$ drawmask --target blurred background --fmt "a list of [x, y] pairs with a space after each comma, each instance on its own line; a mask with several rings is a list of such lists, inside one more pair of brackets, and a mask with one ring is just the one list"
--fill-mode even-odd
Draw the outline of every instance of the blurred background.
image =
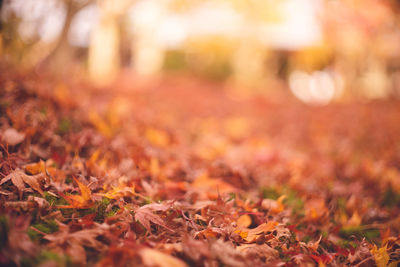
[[137, 79], [150, 79], [166, 75], [196, 77], [202, 79], [221, 82], [240, 92], [275, 95], [284, 92], [305, 103], [321, 105], [334, 101], [344, 101], [356, 99], [394, 99], [400, 97], [400, 2], [396, 0], [1, 0], [1, 13], [0, 53], [3, 60], [22, 68], [49, 69], [54, 72], [83, 73], [99, 86], [107, 85], [124, 73]]

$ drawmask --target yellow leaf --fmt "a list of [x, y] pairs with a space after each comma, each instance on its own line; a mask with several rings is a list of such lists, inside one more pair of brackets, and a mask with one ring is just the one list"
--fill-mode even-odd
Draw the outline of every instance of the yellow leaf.
[[111, 127], [109, 125], [97, 112], [93, 111], [92, 110], [89, 114], [89, 121], [95, 126], [97, 130], [107, 137], [111, 137], [113, 135], [113, 131]]
[[397, 267], [400, 262], [400, 261], [395, 261], [391, 262], [391, 263], [386, 266], [388, 267]]
[[350, 219], [347, 224], [347, 226], [354, 226], [352, 227], [358, 226], [360, 225], [362, 220], [357, 211], [355, 211]]
[[92, 165], [93, 164], [98, 160], [100, 154], [100, 150], [98, 148], [91, 156], [89, 159], [89, 161]]
[[79, 188], [81, 192], [81, 195], [65, 195], [61, 193], [60, 194], [62, 197], [70, 203], [70, 205], [59, 206], [59, 208], [81, 208], [81, 209], [85, 208], [89, 208], [93, 206], [92, 196], [90, 190], [87, 186], [80, 182], [74, 177], [73, 178], [76, 183], [77, 183]]
[[81, 192], [82, 198], [86, 201], [92, 200], [91, 199], [91, 192], [89, 188], [74, 177], [73, 178], [74, 180], [78, 185]]
[[270, 222], [264, 223], [253, 229], [251, 229], [248, 231], [248, 235], [245, 239], [246, 241], [251, 242], [255, 242], [256, 238], [262, 234], [263, 234], [269, 231], [273, 231], [277, 225], [279, 223], [272, 221], [268, 221]]
[[251, 217], [248, 215], [246, 214], [241, 216], [237, 219], [236, 224], [237, 222], [237, 227], [242, 228], [246, 228], [251, 225], [252, 221]]
[[111, 199], [117, 199], [126, 196], [131, 196], [135, 194], [135, 188], [134, 186], [130, 186], [130, 187], [124, 184], [121, 184], [116, 187], [112, 187], [112, 189], [101, 195]]
[[145, 135], [148, 140], [152, 145], [160, 147], [166, 147], [169, 143], [169, 137], [167, 133], [157, 129], [153, 128], [147, 128], [145, 132]]
[[32, 175], [35, 175], [41, 173], [45, 173], [45, 164], [41, 159], [39, 162], [26, 165], [25, 167], [25, 171]]
[[376, 246], [375, 244], [371, 251], [371, 253], [374, 257], [377, 267], [387, 267], [388, 262], [390, 258], [387, 252], [387, 247], [385, 246], [378, 249]]
[[234, 233], [236, 233], [240, 235], [243, 239], [246, 239], [248, 235], [248, 231], [235, 230]]

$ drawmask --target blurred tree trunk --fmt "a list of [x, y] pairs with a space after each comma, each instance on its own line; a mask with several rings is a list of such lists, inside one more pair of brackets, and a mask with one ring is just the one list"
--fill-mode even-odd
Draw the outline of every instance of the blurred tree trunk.
[[92, 2], [90, 0], [81, 2], [70, 0], [65, 0], [66, 15], [64, 23], [63, 28], [57, 41], [54, 47], [46, 57], [38, 64], [39, 68], [46, 67], [50, 67], [56, 71], [59, 70], [64, 70], [74, 61], [73, 54], [73, 49], [69, 43], [68, 38], [69, 31], [74, 17], [80, 10]]
[[100, 0], [97, 2], [100, 9], [100, 20], [93, 31], [90, 42], [89, 49], [88, 68], [91, 79], [98, 85], [104, 85], [112, 81], [118, 72], [120, 67], [120, 38], [119, 19], [131, 2], [130, 0]]

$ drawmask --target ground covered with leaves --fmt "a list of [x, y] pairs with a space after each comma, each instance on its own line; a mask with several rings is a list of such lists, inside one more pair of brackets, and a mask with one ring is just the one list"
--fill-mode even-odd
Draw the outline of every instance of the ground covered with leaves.
[[68, 80], [64, 82], [30, 73], [18, 74], [3, 67], [0, 78], [0, 265], [17, 266], [179, 266], [397, 266], [400, 259], [400, 108], [397, 102], [342, 103], [319, 107], [306, 106], [289, 100], [285, 103], [274, 103], [263, 97], [238, 97], [215, 86], [193, 82], [188, 79], [165, 79], [143, 84], [122, 80], [111, 88], [96, 89], [82, 82]]

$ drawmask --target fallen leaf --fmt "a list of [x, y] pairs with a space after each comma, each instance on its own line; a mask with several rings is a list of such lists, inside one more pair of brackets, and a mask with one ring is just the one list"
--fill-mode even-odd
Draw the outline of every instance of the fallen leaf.
[[269, 199], [264, 199], [261, 204], [262, 207], [267, 210], [274, 214], [277, 214], [283, 211], [285, 207], [283, 203], [283, 202], [286, 197], [285, 195], [281, 195], [277, 200]]
[[8, 181], [9, 180], [16, 186], [20, 193], [20, 195], [25, 188], [25, 183], [27, 184], [33, 189], [41, 194], [43, 194], [43, 192], [40, 185], [40, 181], [44, 178], [43, 174], [38, 174], [33, 176], [25, 174], [25, 172], [18, 168], [11, 173], [5, 177], [0, 181], [0, 185]]
[[14, 146], [22, 142], [25, 138], [25, 134], [23, 133], [18, 132], [16, 129], [12, 128], [9, 128], [3, 132], [2, 139], [3, 141], [12, 146]]
[[25, 167], [25, 171], [30, 174], [33, 175], [39, 174], [40, 173], [44, 173], [46, 168], [45, 164], [41, 159], [39, 162], [26, 165]]
[[278, 223], [273, 221], [269, 221], [269, 222], [261, 224], [255, 228], [253, 229], [245, 230], [241, 231], [247, 233], [247, 236], [241, 235], [247, 242], [255, 242], [257, 238], [261, 235], [266, 233], [270, 231], [273, 231], [278, 224]]
[[100, 116], [96, 111], [91, 111], [89, 114], [89, 120], [97, 129], [100, 132], [105, 136], [107, 137], [111, 137], [113, 135], [114, 131], [111, 126], [107, 123], [107, 121]]
[[374, 246], [370, 251], [371, 253], [374, 257], [377, 267], [387, 267], [387, 263], [388, 264], [390, 258], [387, 252], [387, 247], [385, 246], [378, 249], [375, 244]]
[[241, 216], [237, 219], [236, 223], [238, 228], [246, 228], [251, 225], [252, 221], [251, 217], [248, 215], [246, 214]]
[[355, 211], [352, 216], [347, 223], [346, 226], [355, 227], [359, 226], [361, 223], [362, 219], [359, 215], [357, 211]]
[[118, 199], [127, 196], [131, 196], [135, 195], [135, 186], [130, 186], [123, 184], [121, 184], [115, 187], [112, 186], [111, 190], [109, 190], [102, 194], [99, 195], [112, 199]]
[[145, 265], [152, 267], [189, 267], [186, 263], [179, 259], [170, 255], [163, 253], [153, 249], [147, 248], [140, 250], [140, 254]]
[[192, 187], [201, 194], [204, 198], [208, 197], [210, 199], [217, 199], [219, 194], [224, 194], [234, 192], [238, 191], [237, 190], [237, 189], [228, 183], [227, 183], [221, 179], [217, 178], [212, 178], [206, 173], [197, 177], [193, 183], [192, 182]]
[[167, 133], [163, 131], [153, 128], [147, 128], [145, 132], [145, 135], [148, 140], [152, 145], [160, 147], [164, 147], [168, 145], [169, 143], [169, 137]]
[[95, 250], [100, 250], [104, 248], [104, 244], [96, 239], [101, 235], [107, 230], [106, 226], [104, 224], [92, 229], [86, 229], [74, 232], [70, 232], [70, 226], [60, 223], [58, 223], [59, 227], [59, 231], [51, 234], [47, 234], [42, 237], [50, 242], [49, 247], [60, 253], [65, 253], [71, 257], [74, 262], [84, 265], [86, 265], [86, 253], [84, 247], [89, 247]]
[[94, 204], [92, 200], [92, 197], [91, 192], [89, 188], [74, 177], [73, 178], [76, 183], [77, 183], [81, 193], [81, 195], [66, 195], [60, 192], [59, 194], [68, 202], [70, 203], [70, 205], [66, 205], [58, 206], [60, 208], [74, 208], [83, 209], [92, 207]]
[[168, 227], [162, 218], [158, 215], [153, 212], [156, 211], [165, 211], [169, 209], [171, 205], [167, 204], [159, 204], [153, 203], [155, 204], [148, 204], [143, 206], [139, 208], [135, 211], [135, 219], [141, 223], [150, 234], [151, 232], [151, 224], [149, 223], [153, 223], [163, 227], [171, 231], [173, 231], [174, 230], [169, 227]]
[[266, 244], [260, 244], [262, 245], [256, 244], [245, 244], [240, 246], [236, 247], [236, 249], [248, 257], [257, 258], [255, 257], [265, 258], [267, 262], [275, 259], [279, 257], [279, 255], [278, 251], [277, 251]]
[[307, 248], [311, 249], [313, 252], [317, 252], [317, 250], [322, 239], [322, 236], [320, 236], [320, 237], [317, 241], [313, 242], [311, 241], [307, 243]]

